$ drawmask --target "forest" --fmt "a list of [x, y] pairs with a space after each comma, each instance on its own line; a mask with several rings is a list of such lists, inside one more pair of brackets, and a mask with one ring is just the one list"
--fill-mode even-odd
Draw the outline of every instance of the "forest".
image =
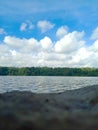
[[3, 76], [98, 76], [98, 68], [65, 68], [67, 67], [63, 68], [57, 68], [41, 67], [24, 67], [20, 68], [12, 67], [0, 67], [0, 75]]

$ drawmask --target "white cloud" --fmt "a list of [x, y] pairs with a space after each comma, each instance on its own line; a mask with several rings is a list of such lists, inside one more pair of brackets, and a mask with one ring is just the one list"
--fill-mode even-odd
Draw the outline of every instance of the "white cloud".
[[24, 39], [24, 40], [19, 38], [8, 36], [7, 35], [4, 39], [4, 43], [11, 47], [12, 48], [16, 48], [14, 49], [19, 48], [21, 48], [26, 41], [24, 41], [27, 39]]
[[20, 31], [25, 31], [27, 26], [27, 24], [26, 23], [22, 23], [20, 27]]
[[41, 45], [43, 50], [50, 51], [52, 48], [52, 42], [50, 38], [48, 37], [46, 37], [42, 39], [41, 38], [40, 43]]
[[20, 31], [32, 30], [34, 27], [34, 26], [31, 21], [28, 20], [28, 21], [22, 23], [20, 27]]
[[90, 60], [91, 56], [92, 53], [87, 49], [89, 48], [82, 47], [78, 49], [74, 54], [71, 62], [74, 63], [74, 66], [79, 67], [77, 66], [84, 67], [88, 67], [89, 66], [90, 67], [91, 66], [89, 61], [87, 60]]
[[85, 44], [85, 40], [84, 42], [82, 39], [84, 35], [84, 32], [83, 31], [81, 32], [73, 31], [75, 32], [69, 33], [62, 38], [58, 41], [56, 42], [55, 47], [55, 51], [61, 53], [70, 53], [77, 50], [79, 48]]
[[90, 46], [89, 49], [94, 52], [98, 52], [98, 40], [97, 40], [93, 43], [94, 44]]
[[5, 34], [6, 34], [5, 30], [2, 28], [0, 28], [0, 35]]
[[38, 48], [39, 50], [39, 43], [36, 39], [32, 38], [28, 39], [23, 38], [23, 39], [18, 38], [9, 36], [6, 36], [4, 40], [4, 42], [8, 47], [9, 45], [10, 49], [14, 50], [12, 49], [17, 50], [24, 53], [25, 52], [26, 52], [29, 53], [27, 52], [37, 51]]
[[55, 25], [52, 23], [48, 21], [44, 20], [45, 21], [39, 21], [37, 24], [38, 28], [40, 28], [42, 33], [44, 33], [49, 30], [53, 28]]
[[68, 27], [67, 26], [63, 26], [61, 27], [57, 30], [56, 35], [58, 38], [61, 38], [68, 33]]
[[91, 39], [95, 39], [93, 40], [98, 39], [98, 27], [96, 27], [92, 34]]
[[38, 40], [34, 38], [27, 39], [25, 38], [19, 38], [10, 36], [6, 36], [4, 39], [4, 42], [0, 44], [0, 66], [15, 66], [19, 67], [28, 66], [40, 66], [59, 67], [98, 67], [98, 40], [94, 41], [94, 42], [92, 45], [86, 46], [86, 42], [83, 40], [84, 33], [85, 35], [84, 31], [81, 32], [75, 31], [68, 33], [62, 37], [54, 43], [51, 39], [52, 38], [47, 37], [47, 36], [42, 39]]

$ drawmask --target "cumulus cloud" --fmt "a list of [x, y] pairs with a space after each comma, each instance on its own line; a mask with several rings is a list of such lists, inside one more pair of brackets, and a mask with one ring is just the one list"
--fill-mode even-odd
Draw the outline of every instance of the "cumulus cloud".
[[91, 39], [96, 40], [94, 39], [98, 39], [98, 27], [96, 27], [92, 34]]
[[19, 38], [8, 36], [7, 35], [4, 39], [4, 43], [6, 43], [6, 45], [10, 46], [12, 48], [21, 48], [25, 42], [26, 39], [24, 39], [24, 40]]
[[97, 63], [98, 55], [98, 39], [93, 42], [92, 45], [86, 46], [86, 42], [83, 40], [85, 35], [84, 31], [78, 32], [79, 31], [74, 31], [72, 32], [67, 32], [64, 36], [57, 40], [58, 41], [53, 42], [50, 37], [46, 36], [43, 38], [39, 40], [32, 38], [27, 39], [25, 38], [20, 38], [9, 36], [5, 36], [3, 43], [0, 44], [0, 66], [14, 66], [18, 67], [29, 66], [29, 67], [34, 66], [39, 66], [58, 67], [98, 67], [98, 61]]
[[67, 26], [63, 26], [61, 27], [57, 30], [56, 35], [58, 38], [62, 38], [64, 36], [68, 33], [68, 27]]
[[34, 26], [31, 21], [28, 20], [28, 21], [22, 23], [20, 27], [20, 31], [32, 30], [34, 27]]
[[98, 52], [98, 40], [97, 40], [92, 44], [94, 45], [91, 45], [89, 49], [94, 52]]
[[48, 37], [46, 37], [42, 39], [41, 38], [40, 43], [42, 48], [45, 52], [45, 50], [49, 52], [50, 50], [51, 52], [52, 46], [52, 40]]
[[69, 33], [62, 38], [58, 41], [56, 42], [55, 46], [55, 50], [56, 52], [65, 53], [70, 53], [77, 50], [79, 48], [85, 44], [85, 42], [86, 41], [82, 40], [83, 35], [84, 37], [84, 32], [83, 31], [81, 32], [73, 31], [75, 32]]
[[52, 23], [48, 21], [44, 20], [43, 21], [39, 21], [37, 24], [38, 28], [40, 28], [42, 33], [44, 33], [49, 30], [53, 28], [55, 25]]
[[39, 43], [36, 39], [32, 38], [28, 39], [23, 38], [23, 39], [18, 38], [9, 36], [6, 36], [4, 40], [4, 42], [8, 47], [9, 45], [10, 49], [15, 50], [17, 50], [24, 53], [24, 52], [28, 53], [29, 51], [29, 53], [33, 51], [33, 52], [36, 51], [36, 53], [38, 48], [39, 50]]
[[26, 23], [22, 23], [20, 27], [20, 31], [25, 31], [27, 26], [27, 24]]

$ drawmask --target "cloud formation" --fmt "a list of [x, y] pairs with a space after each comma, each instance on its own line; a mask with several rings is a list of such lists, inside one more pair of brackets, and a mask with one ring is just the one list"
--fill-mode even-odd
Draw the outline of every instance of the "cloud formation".
[[22, 23], [20, 27], [20, 31], [25, 31], [27, 26], [27, 24], [26, 23]]
[[68, 27], [66, 26], [62, 26], [57, 30], [56, 35], [58, 38], [61, 38], [68, 33]]
[[56, 42], [55, 47], [55, 51], [61, 53], [70, 53], [75, 51], [79, 48], [84, 45], [85, 42], [82, 40], [82, 38], [84, 34], [84, 32], [80, 32], [74, 31], [70, 33], [69, 33], [62, 38], [58, 41]]
[[44, 33], [51, 29], [55, 26], [54, 24], [48, 21], [44, 20], [43, 21], [39, 21], [37, 24], [38, 28], [40, 28], [41, 32]]
[[23, 22], [20, 27], [20, 31], [32, 30], [34, 27], [34, 26], [31, 21], [25, 21], [27, 22]]
[[[68, 30], [62, 37], [57, 40], [58, 41], [53, 42], [50, 37], [46, 36], [43, 38], [39, 40], [32, 38], [27, 39], [25, 38], [20, 38], [9, 36], [5, 36], [3, 43], [0, 44], [0, 66], [14, 66], [18, 67], [29, 66], [29, 67], [34, 66], [39, 66], [58, 67], [98, 67], [98, 61], [97, 63], [98, 55], [98, 39], [95, 40], [92, 44], [88, 46], [87, 47], [86, 42], [84, 39], [85, 32], [83, 31], [79, 32], [79, 31], [68, 32]], [[63, 29], [67, 29], [61, 27], [62, 33], [63, 35]], [[57, 29], [56, 36], [58, 31]]]
[[98, 39], [98, 27], [96, 27], [92, 34], [91, 39], [96, 40], [94, 39]]

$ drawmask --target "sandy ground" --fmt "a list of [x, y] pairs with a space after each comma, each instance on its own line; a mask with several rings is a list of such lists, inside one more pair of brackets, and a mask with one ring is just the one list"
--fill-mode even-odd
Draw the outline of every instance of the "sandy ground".
[[29, 92], [23, 91], [24, 92], [18, 91], [14, 91], [1, 94], [0, 95], [0, 130], [98, 130], [98, 85], [94, 85], [96, 86], [90, 86], [83, 88], [75, 90], [71, 90], [61, 93], [41, 94], [37, 94]]

